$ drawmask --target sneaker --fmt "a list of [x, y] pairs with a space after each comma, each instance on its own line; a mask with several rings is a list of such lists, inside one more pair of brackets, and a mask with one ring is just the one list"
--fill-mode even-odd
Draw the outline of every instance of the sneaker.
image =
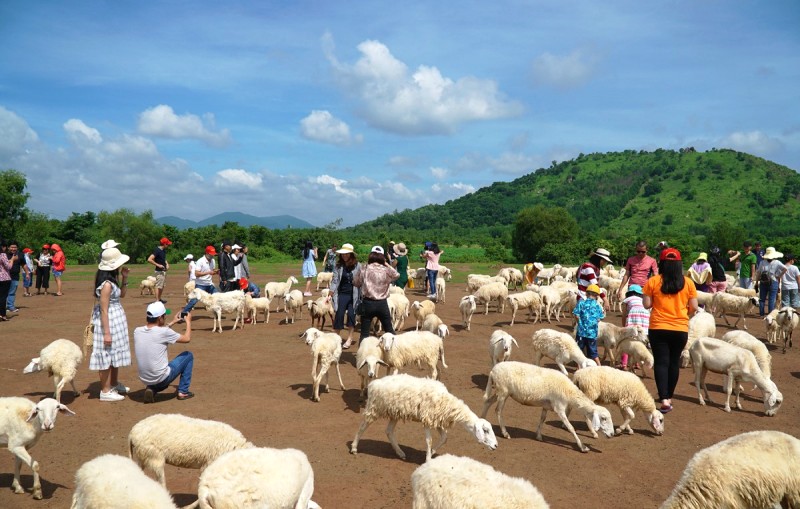
[[15, 313], [19, 312], [19, 309], [18, 308], [15, 308], [11, 309], [7, 309], [8, 312], [12, 312]]
[[144, 393], [144, 402], [145, 404], [154, 403], [154, 398], [155, 394], [153, 390], [149, 388], [147, 388]]
[[181, 401], [184, 400], [189, 399], [194, 397], [194, 393], [190, 392], [185, 393], [181, 393], [179, 392], [177, 396], [177, 399]]
[[114, 385], [113, 389], [120, 394], [127, 394], [130, 392], [130, 388], [124, 385], [120, 382], [115, 386]]
[[125, 398], [123, 395], [119, 394], [116, 390], [112, 388], [112, 390], [108, 392], [102, 392], [101, 390], [100, 397], [100, 401], [107, 401], [111, 402], [124, 400]]
[[161, 299], [160, 300], [161, 303], [166, 305], [167, 304], [167, 300]]

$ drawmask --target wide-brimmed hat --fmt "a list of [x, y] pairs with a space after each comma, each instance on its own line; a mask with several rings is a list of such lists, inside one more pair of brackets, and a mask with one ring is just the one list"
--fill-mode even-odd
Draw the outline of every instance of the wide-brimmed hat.
[[185, 261], [189, 260], [193, 260], [194, 256], [190, 253], [191, 254], [187, 254], [184, 258]]
[[348, 243], [343, 243], [340, 249], [336, 250], [337, 255], [338, 254], [343, 254], [350, 253], [350, 254], [354, 253], [354, 248], [352, 244]]
[[538, 262], [534, 262], [533, 265], [536, 269], [540, 271], [544, 269], [544, 265], [542, 263]]
[[371, 253], [374, 253], [385, 254], [383, 247], [376, 245], [371, 248]]
[[764, 259], [772, 260], [773, 259], [778, 259], [783, 257], [783, 253], [776, 251], [774, 247], [770, 246], [766, 250], [763, 256]]
[[168, 246], [172, 244], [172, 242], [166, 237], [164, 237], [160, 239], [160, 245], [164, 246]]
[[119, 246], [121, 244], [112, 239], [110, 239], [101, 244], [101, 248], [105, 250], [106, 249], [115, 248]]
[[612, 261], [610, 257], [610, 252], [607, 250], [603, 248], [597, 248], [592, 254], [597, 256], [605, 260], [610, 263], [612, 263]]
[[101, 260], [97, 269], [109, 271], [115, 270], [127, 262], [130, 258], [129, 256], [122, 253], [116, 248], [110, 248], [104, 250], [101, 256]]
[[218, 254], [217, 253], [215, 247], [212, 245], [210, 245], [205, 248], [205, 254], [208, 255], [214, 256]]
[[707, 253], [703, 252], [701, 252], [696, 259], [696, 261], [700, 261], [701, 260], [706, 261], [708, 260]]
[[407, 255], [408, 251], [405, 244], [401, 242], [401, 243], [393, 245], [393, 249], [394, 253], [399, 256], [403, 256]]
[[673, 261], [680, 261], [682, 260], [680, 251], [674, 248], [667, 248], [662, 251], [660, 255], [660, 261], [670, 260]]
[[157, 301], [148, 305], [146, 313], [149, 318], [157, 318], [161, 316], [166, 314], [170, 314], [170, 310], [166, 309], [164, 305], [161, 301]]

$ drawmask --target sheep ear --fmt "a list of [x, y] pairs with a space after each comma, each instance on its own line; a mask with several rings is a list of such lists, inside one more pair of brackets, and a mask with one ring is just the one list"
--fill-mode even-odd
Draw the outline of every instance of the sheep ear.
[[59, 410], [67, 415], [72, 416], [76, 415], [75, 412], [71, 411], [67, 406], [63, 404], [59, 404], [58, 408]]
[[23, 373], [25, 374], [29, 374], [40, 370], [41, 369], [39, 365], [40, 359], [41, 358], [35, 358], [31, 360], [31, 362], [24, 368]]
[[359, 370], [360, 370], [366, 362], [366, 359], [364, 359], [356, 366], [358, 371]]
[[592, 424], [594, 431], [598, 431], [601, 427], [601, 420], [598, 411], [594, 411], [592, 417]]
[[377, 363], [384, 366], [388, 368], [391, 367], [384, 361], [379, 359], [378, 361], [377, 359]]
[[519, 347], [519, 345], [517, 341], [512, 337], [512, 339], [511, 337], [513, 343], [518, 347]]
[[29, 422], [36, 417], [39, 411], [40, 410], [36, 407], [34, 407], [31, 411], [27, 418], [26, 417], [26, 422]]

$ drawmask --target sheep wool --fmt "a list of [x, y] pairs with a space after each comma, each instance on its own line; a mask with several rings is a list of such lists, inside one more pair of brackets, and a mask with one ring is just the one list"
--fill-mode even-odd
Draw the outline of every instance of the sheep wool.
[[142, 471], [131, 459], [111, 454], [106, 454], [84, 463], [78, 470], [75, 477], [75, 490], [72, 500], [71, 509], [92, 509], [108, 507], [124, 507], [128, 509], [177, 509], [170, 495], [165, 488], [145, 475]]
[[594, 361], [585, 357], [572, 336], [552, 329], [542, 329], [535, 332], [533, 335], [532, 345], [534, 350], [533, 364], [538, 366], [542, 358], [546, 357], [554, 360], [563, 374], [567, 375], [565, 364], [569, 362], [575, 362], [579, 368], [583, 368], [596, 366]]
[[60, 402], [61, 392], [68, 381], [71, 385], [75, 397], [81, 396], [75, 385], [74, 380], [77, 373], [77, 369], [83, 359], [83, 353], [80, 347], [68, 339], [57, 339], [40, 351], [40, 356], [34, 359], [24, 368], [23, 373], [27, 374], [39, 371], [47, 371], [49, 376], [53, 376], [55, 387], [55, 399]]
[[391, 368], [393, 374], [397, 374], [400, 368], [413, 365], [419, 368], [428, 370], [430, 378], [438, 379], [438, 362], [440, 357], [444, 368], [448, 367], [445, 360], [444, 351], [444, 344], [442, 338], [435, 334], [427, 331], [410, 331], [399, 335], [388, 333], [381, 336], [380, 342], [384, 350], [384, 360]]

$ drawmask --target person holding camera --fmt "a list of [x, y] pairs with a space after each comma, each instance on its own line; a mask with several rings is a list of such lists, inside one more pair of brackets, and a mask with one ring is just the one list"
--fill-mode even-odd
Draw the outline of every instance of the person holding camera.
[[387, 300], [391, 283], [397, 280], [400, 275], [386, 260], [384, 250], [381, 246], [374, 246], [371, 250], [366, 266], [354, 275], [353, 285], [361, 289], [361, 301], [363, 305], [363, 310], [361, 316], [361, 324], [360, 341], [369, 336], [371, 322], [374, 317], [378, 318], [385, 333], [395, 333], [392, 322]]

